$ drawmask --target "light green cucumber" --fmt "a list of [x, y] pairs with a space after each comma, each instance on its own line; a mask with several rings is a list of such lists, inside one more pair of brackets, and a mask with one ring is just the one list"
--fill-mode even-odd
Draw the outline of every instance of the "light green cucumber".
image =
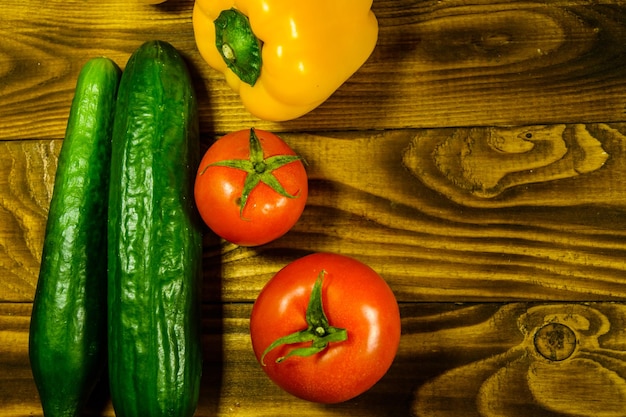
[[112, 127], [117, 91], [121, 70], [108, 58], [94, 58], [86, 63], [79, 74], [69, 116], [65, 137], [60, 151], [44, 240], [40, 272], [34, 300], [30, 327], [29, 354], [32, 371], [46, 417], [73, 417], [78, 415], [102, 373], [106, 364], [107, 266], [106, 258], [107, 242], [107, 211]]

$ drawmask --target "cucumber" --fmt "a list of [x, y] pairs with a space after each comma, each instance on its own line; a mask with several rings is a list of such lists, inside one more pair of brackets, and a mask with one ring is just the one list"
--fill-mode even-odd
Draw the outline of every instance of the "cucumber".
[[41, 264], [30, 323], [29, 354], [32, 372], [46, 417], [77, 416], [102, 373], [106, 362], [107, 271], [106, 252], [108, 192], [112, 129], [117, 90], [121, 71], [114, 62], [105, 57], [90, 59], [82, 68], [77, 81], [64, 140], [60, 151], [44, 239]]
[[202, 244], [200, 224], [193, 197], [193, 184], [199, 160], [199, 131], [196, 99], [190, 75], [183, 59], [171, 44], [161, 41], [150, 41], [140, 46], [129, 59], [120, 82], [113, 135], [109, 213], [109, 284], [108, 288], [109, 346], [109, 377], [112, 403], [117, 417], [193, 416], [198, 400], [202, 360], [200, 338], [200, 291]]

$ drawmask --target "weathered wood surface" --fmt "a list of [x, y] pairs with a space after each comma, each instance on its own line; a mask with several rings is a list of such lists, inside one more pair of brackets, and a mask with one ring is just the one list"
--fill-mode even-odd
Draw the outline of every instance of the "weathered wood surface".
[[[300, 222], [283, 239], [257, 248], [239, 248], [205, 235], [204, 278], [205, 377], [198, 416], [421, 416], [542, 417], [626, 415], [626, 267], [626, 3], [619, 1], [446, 1], [375, 0], [373, 7], [381, 23], [379, 43], [369, 62], [322, 106], [302, 119], [280, 124], [258, 121], [247, 114], [219, 75], [205, 66], [197, 52], [191, 26], [191, 0], [170, 0], [156, 7], [125, 1], [7, 0], [2, 5], [0, 57], [0, 417], [42, 416], [27, 359], [28, 325], [57, 158], [78, 70], [91, 56], [108, 55], [122, 66], [139, 43], [157, 37], [176, 45], [190, 64], [199, 92], [204, 146], [221, 133], [252, 126], [278, 131], [306, 160], [311, 181], [309, 203]], [[403, 333], [398, 359], [386, 377], [368, 393], [343, 405], [323, 406], [300, 401], [272, 386], [254, 360], [246, 331], [251, 305], [264, 283], [287, 262], [312, 251], [336, 251], [364, 260], [387, 279], [402, 305]], [[90, 405], [89, 416], [113, 416], [104, 381]]]
[[[400, 301], [625, 300], [624, 261], [626, 257], [626, 124], [580, 124], [516, 128], [472, 128], [338, 133], [334, 135], [288, 134], [282, 135], [306, 160], [311, 183], [309, 202], [299, 223], [283, 238], [258, 248], [243, 248], [221, 243], [209, 231], [206, 235], [205, 265], [206, 301], [251, 301], [273, 273], [303, 253], [314, 251], [337, 251], [359, 257], [383, 274], [393, 287]], [[61, 141], [7, 141], [0, 144], [0, 177], [4, 191], [0, 232], [12, 244], [2, 247], [3, 268], [2, 301], [32, 301], [56, 159]], [[505, 162], [513, 156], [516, 163], [496, 164], [493, 160]]]
[[205, 66], [196, 50], [191, 23], [192, 0], [170, 0], [158, 7], [122, 0], [93, 1], [73, 0], [26, 1], [5, 0], [0, 25], [0, 81], [0, 138], [62, 138], [75, 79], [81, 66], [88, 57], [105, 54], [124, 66], [131, 52], [143, 41], [157, 37], [170, 41], [187, 57], [198, 82], [204, 131], [224, 132], [254, 125], [274, 130], [307, 131], [359, 129], [386, 129], [398, 127], [447, 127], [504, 124], [511, 125], [623, 121], [626, 101], [626, 5], [621, 1], [454, 1], [376, 0], [373, 6], [380, 23], [379, 43], [370, 60], [335, 95], [316, 111], [298, 120], [281, 124], [270, 124], [253, 119], [243, 110], [236, 96], [223, 82], [221, 75]]
[[[321, 405], [295, 399], [269, 382], [253, 356], [248, 334], [249, 304], [208, 305], [204, 312], [204, 363], [201, 397], [196, 415], [200, 417], [231, 416], [268, 417], [302, 415], [314, 417], [347, 415], [364, 416], [402, 416], [455, 417], [459, 415], [538, 417], [585, 416], [620, 417], [624, 415], [624, 399], [626, 395], [626, 350], [625, 345], [626, 305], [609, 303], [563, 304], [554, 303], [468, 304], [431, 303], [402, 305], [403, 335], [398, 355], [388, 374], [371, 390], [353, 400], [338, 405]], [[3, 394], [0, 416], [20, 417], [41, 415], [37, 394], [27, 362], [26, 349], [30, 304], [0, 304], [0, 364], [4, 371], [0, 375], [0, 390]], [[90, 416], [114, 416], [104, 380], [88, 407]]]

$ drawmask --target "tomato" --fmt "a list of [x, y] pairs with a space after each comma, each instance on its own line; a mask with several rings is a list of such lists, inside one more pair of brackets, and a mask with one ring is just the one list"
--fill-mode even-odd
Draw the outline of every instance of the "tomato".
[[394, 294], [384, 279], [370, 267], [351, 257], [329, 253], [315, 253], [299, 259], [284, 267], [265, 285], [254, 304], [250, 320], [250, 335], [255, 356], [270, 379], [286, 391], [305, 400], [323, 403], [337, 403], [351, 399], [370, 389], [389, 369], [397, 353], [401, 330], [399, 308]]
[[244, 246], [254, 246], [267, 243], [285, 234], [299, 219], [304, 209], [308, 194], [308, 179], [302, 160], [283, 140], [273, 133], [256, 129], [248, 129], [230, 133], [220, 138], [207, 150], [200, 163], [195, 182], [194, 191], [195, 202], [203, 221], [219, 236], [233, 243]]

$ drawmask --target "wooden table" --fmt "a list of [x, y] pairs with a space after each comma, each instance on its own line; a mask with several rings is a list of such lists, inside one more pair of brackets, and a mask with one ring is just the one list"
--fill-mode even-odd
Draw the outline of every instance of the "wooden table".
[[[626, 179], [626, 4], [621, 1], [374, 0], [380, 27], [379, 44], [368, 62], [322, 106], [298, 120], [272, 124], [251, 118], [218, 73], [205, 66], [196, 49], [191, 22], [192, 0], [171, 0], [160, 6], [141, 5], [128, 0], [3, 0], [0, 22], [0, 381], [0, 416], [42, 416], [27, 357], [28, 327], [54, 173], [77, 74], [87, 58], [105, 54], [123, 67], [132, 51], [144, 41], [157, 38], [169, 41], [184, 54], [193, 72], [199, 94], [203, 144], [228, 131], [254, 127], [277, 131], [308, 161], [310, 199], [302, 218], [291, 232], [271, 244], [255, 248], [235, 247], [206, 234], [204, 278], [204, 378], [197, 416], [496, 416], [501, 417], [626, 416]], [[403, 332], [398, 358], [386, 376], [368, 393], [343, 404], [325, 406], [298, 400], [271, 384], [253, 358], [247, 329], [251, 305], [264, 283], [287, 262], [314, 251], [333, 251], [353, 256], [372, 266], [389, 282], [401, 305]], [[89, 416], [114, 416], [104, 380], [89, 405]]]

